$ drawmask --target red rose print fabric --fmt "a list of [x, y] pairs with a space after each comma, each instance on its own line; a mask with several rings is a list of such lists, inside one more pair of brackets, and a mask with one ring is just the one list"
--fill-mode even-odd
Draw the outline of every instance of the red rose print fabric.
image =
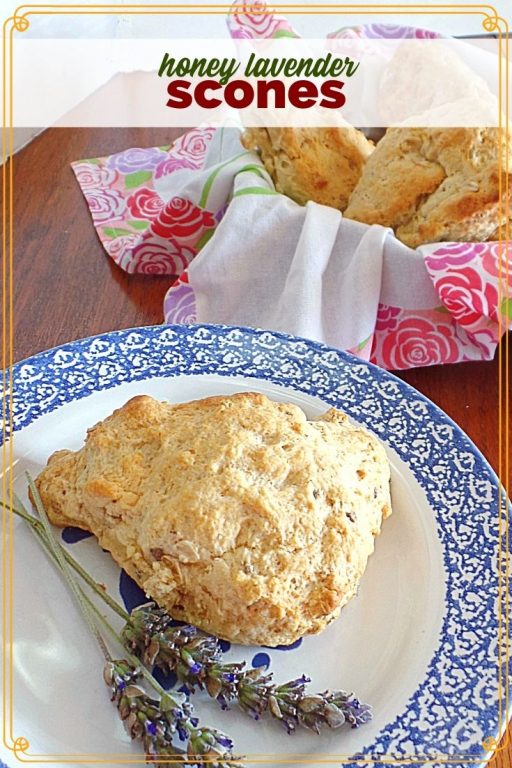
[[151, 219], [162, 211], [165, 205], [162, 199], [151, 189], [147, 187], [142, 187], [127, 198], [127, 205], [131, 215], [135, 219], [143, 219], [141, 220]]
[[150, 231], [162, 238], [177, 239], [183, 242], [197, 242], [206, 231], [215, 227], [216, 222], [212, 213], [202, 209], [188, 200], [178, 197], [174, 197], [164, 206], [150, 226]]
[[128, 149], [108, 157], [90, 159], [71, 164], [88, 204], [97, 233], [107, 252], [116, 263], [128, 273], [179, 275], [198, 252], [205, 238], [212, 234], [218, 220], [213, 212], [178, 195], [165, 202], [154, 187], [166, 176], [179, 170], [195, 171], [203, 168], [206, 153], [214, 132], [212, 128], [191, 130], [171, 146]]

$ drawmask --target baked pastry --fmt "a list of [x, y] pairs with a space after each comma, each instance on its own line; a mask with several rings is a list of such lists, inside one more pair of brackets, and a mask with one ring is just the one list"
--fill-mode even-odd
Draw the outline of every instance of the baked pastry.
[[259, 151], [263, 163], [274, 182], [277, 191], [283, 193], [302, 205], [310, 200], [344, 211], [350, 195], [361, 175], [365, 163], [375, 147], [358, 129], [348, 126], [340, 128], [254, 128], [245, 130], [241, 141], [245, 148]]
[[383, 519], [390, 514], [389, 464], [382, 444], [364, 428], [351, 424], [344, 414], [333, 408], [316, 421], [308, 421], [301, 409], [291, 404], [277, 403], [258, 393], [241, 393], [174, 405], [138, 395], [89, 431], [84, 446], [78, 452], [58, 451], [35, 481], [51, 521], [60, 526], [74, 525], [92, 532], [115, 559], [155, 601], [171, 615], [231, 641], [248, 644], [288, 644], [307, 633], [319, 632], [339, 614], [341, 608], [355, 593]]
[[510, 214], [507, 205], [505, 183], [499, 184], [500, 166], [504, 179], [506, 172], [505, 134], [496, 128], [390, 128], [379, 143], [367, 163], [361, 177], [350, 198], [345, 217], [369, 224], [379, 224], [393, 229], [398, 239], [413, 248], [425, 243], [443, 241], [485, 241]]
[[[506, 222], [503, 222], [502, 226], [495, 229], [486, 240], [488, 242], [497, 242], [501, 240], [502, 242], [506, 241], [507, 233]], [[509, 238], [512, 231], [512, 224], [509, 220], [508, 225], [508, 232]]]

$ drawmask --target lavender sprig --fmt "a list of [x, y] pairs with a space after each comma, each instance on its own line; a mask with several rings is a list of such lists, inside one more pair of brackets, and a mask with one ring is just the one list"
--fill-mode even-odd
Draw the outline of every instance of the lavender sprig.
[[107, 662], [104, 668], [104, 680], [111, 690], [111, 699], [115, 704], [127, 731], [131, 738], [142, 742], [147, 759], [153, 761], [156, 756], [185, 755], [184, 750], [172, 745], [173, 738], [190, 716], [189, 712], [177, 706], [175, 701], [169, 696], [166, 700], [163, 696], [159, 701], [152, 698], [136, 683], [141, 673], [124, 659]]
[[[133, 653], [135, 658], [150, 666], [156, 665], [166, 673], [173, 671], [192, 694], [196, 688], [204, 690], [224, 709], [229, 709], [231, 703], [236, 702], [242, 711], [257, 720], [268, 714], [281, 722], [289, 734], [301, 726], [319, 733], [322, 727], [337, 728], [345, 723], [355, 729], [373, 718], [371, 707], [361, 702], [351, 694], [343, 691], [325, 691], [319, 694], [308, 695], [306, 689], [310, 679], [304, 676], [280, 685], [272, 684], [272, 674], [263, 674], [259, 669], [245, 670], [245, 663], [223, 663], [221, 645], [217, 639], [190, 625], [175, 627], [172, 618], [152, 602], [136, 608], [129, 614], [98, 585], [67, 551], [60, 548], [67, 561], [106, 604], [126, 621], [121, 637], [124, 647]], [[213, 738], [211, 729], [199, 729], [189, 737], [198, 754], [207, 755], [196, 748], [206, 749]], [[11, 509], [29, 523], [43, 545], [48, 549], [48, 543], [38, 520], [26, 512], [18, 501], [19, 509]], [[220, 747], [226, 747], [230, 740], [222, 734], [217, 737]]]
[[298, 724], [319, 733], [322, 727], [337, 728], [347, 723], [354, 729], [372, 720], [371, 706], [361, 703], [351, 694], [341, 691], [332, 692], [327, 690], [319, 694], [307, 695], [305, 691], [305, 685], [310, 679], [303, 677], [281, 686], [277, 686], [269, 701], [269, 705], [275, 717], [279, 717], [279, 713], [288, 732], [294, 731]]
[[372, 719], [372, 709], [350, 694], [343, 691], [327, 691], [309, 696], [306, 687], [311, 678], [304, 676], [278, 686], [272, 682], [272, 673], [264, 674], [259, 669], [245, 670], [245, 663], [224, 663], [220, 661], [222, 653], [219, 642], [213, 637], [192, 626], [175, 627], [170, 616], [152, 602], [133, 609], [121, 635], [124, 645], [147, 665], [155, 665], [166, 673], [174, 672], [192, 693], [196, 688], [203, 689], [226, 710], [233, 701], [247, 714], [257, 720], [268, 714], [280, 721], [289, 734], [299, 727], [304, 727], [319, 733], [323, 727], [337, 728], [346, 723], [355, 729]]
[[[215, 729], [198, 727], [198, 720], [192, 716], [192, 708], [187, 700], [179, 706], [171, 695], [163, 693], [159, 701], [152, 698], [137, 684], [141, 672], [124, 659], [105, 664], [104, 678], [112, 693], [111, 699], [115, 702], [120, 715], [131, 738], [142, 741], [148, 763], [159, 763], [160, 758], [179, 755], [183, 757], [182, 765], [226, 767], [225, 759], [232, 757], [231, 751], [233, 743], [226, 735]], [[172, 741], [177, 733], [181, 741], [188, 742], [187, 752], [173, 745]], [[201, 758], [208, 758], [207, 763]]]
[[[138, 666], [138, 658], [128, 653], [128, 660], [114, 660], [97, 625], [97, 619], [120, 644], [121, 639], [80, 587], [76, 583], [71, 573], [62, 548], [55, 538], [38, 491], [31, 477], [27, 472], [28, 482], [43, 530], [37, 529], [37, 535], [62, 572], [88, 626], [97, 641], [105, 659], [104, 678], [111, 690], [112, 698], [131, 738], [142, 741], [148, 762], [158, 763], [160, 758], [172, 755], [182, 757], [181, 764], [188, 766], [227, 768], [226, 760], [233, 761], [232, 742], [226, 735], [215, 729], [200, 727], [198, 719], [193, 716], [192, 706], [186, 698], [179, 702], [163, 689], [147, 669]], [[161, 695], [159, 700], [152, 698], [135, 683], [142, 676]], [[176, 734], [187, 747], [186, 751], [172, 744]], [[97, 593], [102, 595], [102, 591], [97, 588]]]

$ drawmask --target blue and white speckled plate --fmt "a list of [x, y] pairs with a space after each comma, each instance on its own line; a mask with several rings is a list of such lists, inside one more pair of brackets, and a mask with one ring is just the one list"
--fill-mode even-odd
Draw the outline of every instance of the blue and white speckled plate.
[[[349, 688], [374, 707], [374, 721], [359, 729], [287, 736], [275, 722], [254, 723], [234, 710], [225, 714], [212, 702], [196, 696], [202, 720], [223, 729], [234, 738], [237, 751], [258, 762], [308, 761], [312, 764], [354, 762], [401, 760], [465, 766], [483, 763], [489, 755], [490, 741], [504, 726], [508, 707], [504, 694], [506, 632], [501, 628], [502, 648], [498, 643], [498, 567], [505, 568], [504, 551], [500, 560], [500, 513], [502, 533], [506, 524], [506, 504], [499, 505], [499, 483], [488, 464], [461, 430], [433, 404], [394, 376], [341, 352], [305, 340], [274, 333], [237, 328], [193, 325], [133, 329], [81, 340], [41, 354], [16, 365], [13, 414], [15, 490], [26, 500], [24, 470], [36, 475], [54, 449], [80, 447], [87, 428], [137, 393], [177, 402], [213, 394], [257, 389], [277, 399], [296, 402], [312, 417], [335, 405], [372, 430], [386, 444], [392, 465], [393, 516], [385, 523], [357, 596], [327, 630], [285, 649], [226, 647], [227, 659], [247, 658], [253, 665], [268, 665], [280, 682], [305, 673], [311, 676], [314, 689]], [[22, 523], [14, 521], [14, 689], [13, 734], [30, 742], [23, 759], [37, 761], [36, 755], [86, 766], [100, 753], [107, 763], [143, 761], [136, 747], [129, 744], [101, 680], [101, 659], [65, 588]], [[128, 602], [136, 599], [129, 583], [91, 538], [78, 541], [69, 530], [64, 537], [75, 554], [99, 579]], [[12, 765], [15, 759], [1, 746], [0, 756]]]

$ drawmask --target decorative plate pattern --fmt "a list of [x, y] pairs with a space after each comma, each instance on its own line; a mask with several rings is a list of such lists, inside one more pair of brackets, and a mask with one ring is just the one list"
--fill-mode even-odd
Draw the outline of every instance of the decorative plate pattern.
[[177, 325], [124, 330], [81, 340], [41, 353], [14, 366], [15, 393], [12, 417], [15, 432], [33, 423], [40, 416], [87, 395], [129, 382], [185, 375], [243, 377], [274, 383], [320, 399], [326, 404], [344, 409], [351, 417], [366, 425], [388, 444], [409, 467], [424, 492], [434, 513], [438, 536], [442, 544], [447, 596], [439, 645], [432, 658], [426, 676], [395, 721], [388, 723], [360, 754], [359, 758], [410, 757], [440, 765], [435, 759], [448, 756], [460, 767], [484, 760], [488, 751], [481, 742], [495, 735], [506, 707], [499, 690], [498, 677], [504, 678], [504, 647], [498, 648], [497, 602], [499, 595], [498, 567], [506, 568], [498, 558], [499, 524], [506, 525], [507, 504], [499, 504], [499, 485], [495, 474], [465, 434], [429, 400], [389, 373], [345, 353], [306, 340], [275, 333], [242, 328], [200, 325]]

